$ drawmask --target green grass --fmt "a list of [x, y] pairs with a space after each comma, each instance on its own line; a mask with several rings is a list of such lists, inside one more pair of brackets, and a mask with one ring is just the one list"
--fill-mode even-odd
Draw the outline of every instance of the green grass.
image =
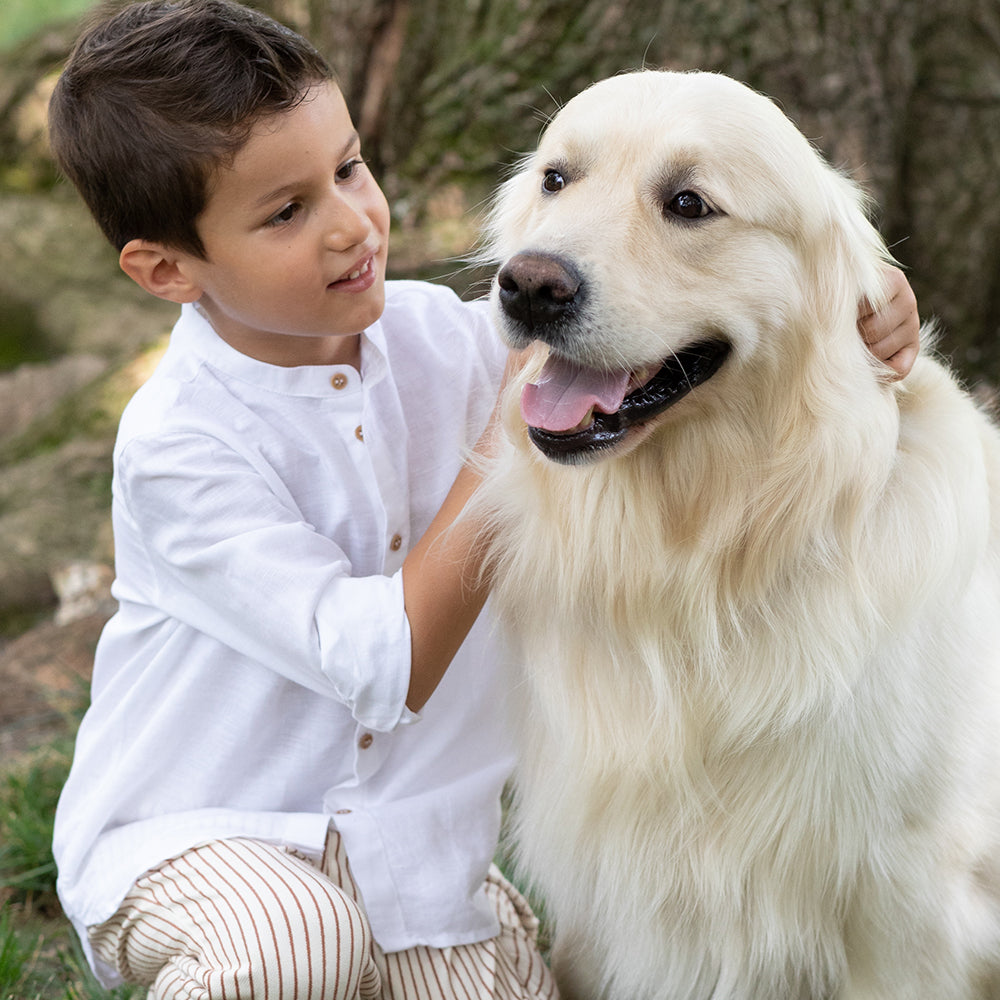
[[21, 987], [24, 981], [29, 960], [29, 955], [18, 940], [10, 911], [6, 907], [0, 911], [0, 997], [11, 995], [13, 990]]
[[94, 4], [94, 0], [3, 0], [0, 4], [0, 50], [8, 49], [27, 38], [49, 23], [75, 17], [81, 14]]
[[0, 908], [0, 1000], [134, 1000], [138, 1000], [139, 993], [135, 987], [121, 987], [112, 991], [104, 990], [90, 971], [78, 942], [66, 925], [54, 932], [49, 924], [23, 915], [12, 904], [3, 904]]
[[127, 1000], [138, 995], [136, 988], [124, 987], [110, 992], [101, 987], [89, 969], [80, 946], [58, 904], [55, 892], [56, 868], [51, 849], [55, 805], [69, 768], [71, 757], [71, 739], [64, 737], [30, 755], [24, 762], [0, 775], [0, 1000]]
[[7, 774], [0, 789], [0, 891], [5, 890], [15, 901], [24, 902], [54, 897], [56, 871], [51, 849], [55, 805], [67, 772], [68, 753], [55, 751], [29, 763], [25, 768]]

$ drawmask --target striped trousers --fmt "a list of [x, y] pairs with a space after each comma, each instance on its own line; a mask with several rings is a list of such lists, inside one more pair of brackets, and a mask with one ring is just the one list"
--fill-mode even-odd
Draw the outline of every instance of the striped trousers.
[[195, 847], [149, 871], [138, 880], [113, 917], [88, 931], [95, 954], [118, 970], [126, 981], [149, 987], [148, 1000], [437, 1000], [558, 1000], [557, 989], [537, 947], [537, 921], [525, 900], [494, 867], [485, 888], [500, 920], [501, 934], [485, 942], [439, 949], [422, 946], [386, 955], [374, 941], [338, 833], [331, 828], [322, 862], [318, 866], [283, 847], [249, 839], [222, 840]]

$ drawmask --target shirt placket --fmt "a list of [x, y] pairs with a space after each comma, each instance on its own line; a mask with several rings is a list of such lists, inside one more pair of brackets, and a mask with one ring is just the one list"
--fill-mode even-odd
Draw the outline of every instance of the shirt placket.
[[406, 426], [397, 412], [398, 400], [382, 398], [377, 388], [365, 393], [362, 425], [359, 431], [367, 451], [383, 507], [385, 518], [382, 537], [384, 548], [382, 571], [388, 577], [400, 570], [413, 541], [410, 537], [409, 500], [405, 486], [406, 440]]
[[[381, 507], [382, 573], [389, 577], [400, 569], [408, 547], [408, 532], [407, 502], [402, 485], [404, 479], [397, 471], [405, 460], [403, 444], [381, 421], [381, 411], [374, 408], [380, 404], [372, 400], [372, 388], [380, 382], [379, 378], [365, 378], [355, 415], [358, 422], [352, 432], [352, 447], [364, 450], [356, 459], [356, 465], [373, 477], [376, 485], [375, 495], [379, 498]], [[353, 766], [356, 790], [351, 797], [359, 795], [364, 799], [363, 786], [380, 770], [390, 750], [392, 734], [372, 731], [359, 723], [355, 730]], [[336, 373], [330, 381], [334, 389], [346, 389], [353, 376]], [[389, 442], [395, 443], [398, 447], [394, 450]], [[343, 816], [343, 806], [338, 811]]]

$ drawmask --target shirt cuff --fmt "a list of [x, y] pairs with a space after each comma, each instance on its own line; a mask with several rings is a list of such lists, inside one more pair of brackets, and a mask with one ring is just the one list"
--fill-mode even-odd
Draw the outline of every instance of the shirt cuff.
[[316, 621], [320, 647], [322, 669], [357, 722], [373, 731], [388, 732], [398, 725], [416, 722], [420, 716], [406, 708], [405, 701], [410, 681], [411, 637], [403, 600], [402, 575], [401, 570], [389, 578], [381, 576], [338, 578], [327, 587], [317, 606]]

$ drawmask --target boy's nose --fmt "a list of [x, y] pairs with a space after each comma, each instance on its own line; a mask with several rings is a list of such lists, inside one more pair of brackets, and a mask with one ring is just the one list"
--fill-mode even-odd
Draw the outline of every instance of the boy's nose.
[[347, 249], [365, 241], [371, 230], [371, 221], [361, 207], [351, 203], [348, 199], [342, 199], [332, 212], [327, 224], [325, 242], [330, 249], [337, 250]]

